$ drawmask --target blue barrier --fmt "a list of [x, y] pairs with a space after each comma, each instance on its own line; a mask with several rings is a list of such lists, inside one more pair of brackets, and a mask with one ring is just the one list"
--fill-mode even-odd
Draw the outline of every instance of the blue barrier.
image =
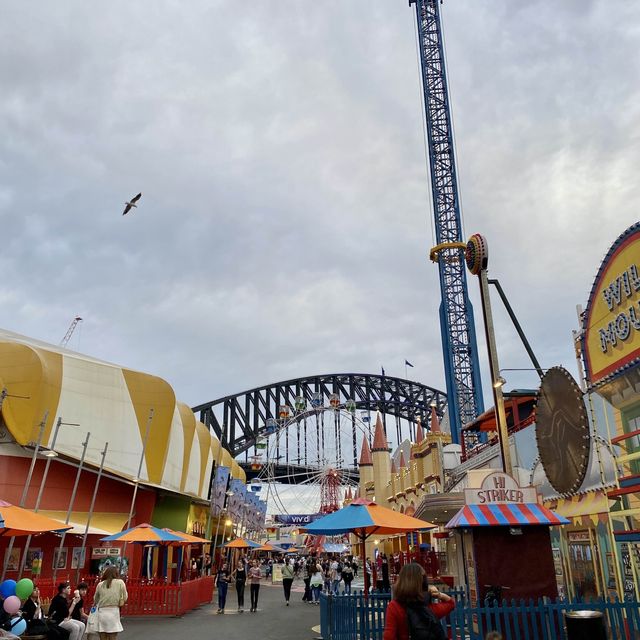
[[[602, 599], [586, 601], [552, 601], [548, 599], [511, 601], [504, 600], [500, 605], [471, 607], [466, 600], [464, 590], [448, 592], [456, 601], [456, 609], [442, 621], [448, 637], [457, 640], [483, 640], [488, 631], [499, 631], [505, 640], [567, 640], [564, 621], [564, 612], [578, 610], [595, 610], [603, 613], [608, 635], [611, 640], [635, 640], [640, 638], [640, 604], [636, 602], [606, 601]], [[389, 593], [372, 593], [365, 599], [363, 592], [355, 592], [350, 595], [333, 595], [321, 594], [321, 635], [324, 640], [382, 640], [385, 623], [386, 608], [391, 598]]]

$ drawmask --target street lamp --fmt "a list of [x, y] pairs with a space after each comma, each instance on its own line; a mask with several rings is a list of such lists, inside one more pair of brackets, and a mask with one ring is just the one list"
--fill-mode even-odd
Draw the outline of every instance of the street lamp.
[[504, 377], [500, 376], [493, 382], [493, 388], [496, 389], [501, 388], [506, 384], [506, 380]]

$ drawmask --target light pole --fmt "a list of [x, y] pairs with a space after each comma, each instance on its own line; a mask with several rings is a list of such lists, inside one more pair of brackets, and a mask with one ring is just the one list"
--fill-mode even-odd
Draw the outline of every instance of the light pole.
[[101, 460], [91, 501], [83, 535], [81, 556], [78, 560], [78, 565], [76, 573], [76, 583], [78, 583], [81, 568], [80, 566], [81, 560], [84, 567], [86, 551], [86, 545], [90, 523], [92, 517], [98, 490], [103, 471], [105, 459], [109, 444], [107, 441], [101, 455]]
[[[39, 425], [39, 432], [32, 456], [30, 465], [19, 505], [19, 507], [24, 507], [34, 470], [37, 458], [41, 445], [45, 429], [48, 416], [48, 409], [44, 414], [43, 418]], [[15, 538], [13, 535], [10, 540], [7, 548], [2, 571], [2, 581], [4, 581]], [[3, 389], [1, 398], [3, 402], [7, 396], [6, 389]]]
[[[74, 503], [82, 472], [85, 457], [90, 437], [90, 433], [88, 432], [85, 440], [82, 445], [83, 447], [81, 456], [77, 470], [74, 484], [68, 507], [65, 523], [66, 526], [70, 521]], [[55, 585], [57, 575], [59, 558], [60, 559], [66, 535], [66, 530], [62, 532], [60, 543], [58, 550], [57, 559], [54, 553], [54, 562], [53, 581]]]
[[512, 472], [509, 437], [502, 388], [504, 381], [500, 373], [492, 314], [487, 273], [488, 259], [488, 245], [486, 239], [479, 234], [473, 234], [466, 245], [465, 256], [466, 264], [472, 274], [479, 276], [480, 290], [491, 378], [503, 471], [511, 476]]
[[[41, 480], [34, 510], [36, 513], [39, 509], [52, 459], [58, 456], [55, 450], [58, 434], [61, 426], [68, 426], [79, 427], [79, 423], [68, 423], [62, 421], [62, 417], [58, 417], [53, 433], [52, 439], [47, 451], [44, 454], [47, 459]], [[19, 575], [22, 575], [25, 565], [28, 551], [33, 536], [29, 535], [26, 540], [20, 567]]]

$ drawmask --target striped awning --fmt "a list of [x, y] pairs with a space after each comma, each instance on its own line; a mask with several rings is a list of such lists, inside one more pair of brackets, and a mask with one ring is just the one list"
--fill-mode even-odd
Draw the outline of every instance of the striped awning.
[[469, 505], [464, 506], [447, 524], [445, 528], [457, 528], [483, 526], [515, 526], [544, 525], [551, 526], [568, 524], [569, 520], [556, 514], [538, 503], [524, 503], [519, 504]]

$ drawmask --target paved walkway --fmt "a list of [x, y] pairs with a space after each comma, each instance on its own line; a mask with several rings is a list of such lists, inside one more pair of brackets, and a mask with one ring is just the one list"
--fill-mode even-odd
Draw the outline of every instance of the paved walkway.
[[[247, 608], [243, 614], [237, 614], [236, 592], [232, 584], [229, 590], [225, 615], [217, 615], [217, 602], [186, 614], [183, 618], [123, 618], [124, 632], [119, 635], [119, 640], [169, 640], [173, 638], [186, 638], [190, 640], [207, 640], [211, 639], [236, 640], [310, 640], [319, 637], [319, 606], [311, 605], [302, 602], [303, 586], [302, 580], [295, 580], [290, 605], [285, 607], [282, 585], [262, 584], [260, 592], [259, 604], [257, 613], [250, 613]], [[248, 585], [245, 594], [245, 606], [250, 606]]]

